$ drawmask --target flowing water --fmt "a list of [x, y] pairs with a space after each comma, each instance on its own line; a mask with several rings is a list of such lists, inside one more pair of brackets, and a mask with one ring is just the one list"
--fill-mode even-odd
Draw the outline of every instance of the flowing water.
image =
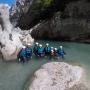
[[[3, 62], [1, 59], [0, 64], [0, 90], [23, 90], [25, 86], [25, 85], [30, 78], [30, 75], [32, 78], [32, 74], [42, 65], [51, 60], [47, 60], [44, 58], [43, 60], [39, 60], [34, 57], [33, 56], [33, 60], [30, 60], [30, 61], [23, 64], [22, 63], [14, 62]], [[89, 84], [86, 84], [90, 86], [90, 69], [89, 71], [90, 67], [90, 45], [86, 44], [72, 43], [62, 42], [64, 43], [60, 42], [53, 41], [38, 41], [42, 44], [45, 45], [46, 42], [48, 42], [51, 46], [56, 47], [60, 46], [58, 45], [63, 45], [64, 49], [65, 49], [66, 55], [64, 61], [67, 62], [77, 65], [79, 65], [85, 69], [86, 75], [86, 82]]]

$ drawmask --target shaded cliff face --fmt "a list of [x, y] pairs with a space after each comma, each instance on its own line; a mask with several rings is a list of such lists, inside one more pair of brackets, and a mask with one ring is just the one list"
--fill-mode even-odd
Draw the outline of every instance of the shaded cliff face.
[[17, 0], [15, 4], [13, 5], [12, 6], [10, 10], [10, 17], [11, 21], [14, 25], [18, 26], [23, 29], [29, 29], [40, 22], [40, 21], [44, 20], [49, 19], [52, 17], [53, 17], [54, 13], [58, 12], [59, 10], [62, 13], [61, 16], [62, 19], [71, 18], [85, 19], [89, 18], [90, 14], [90, 5], [88, 0], [66, 0], [68, 1], [64, 0]]
[[[50, 6], [51, 5], [53, 0], [17, 0], [15, 5], [13, 5], [10, 11], [11, 22], [15, 24], [21, 28], [24, 29], [29, 29], [39, 22], [41, 19], [42, 17], [44, 20], [45, 16], [48, 17], [48, 14], [51, 14], [51, 11], [49, 10]], [[49, 11], [47, 11], [48, 9]]]
[[31, 34], [35, 39], [39, 38], [37, 39], [48, 39], [55, 40], [68, 41], [72, 41], [85, 42], [89, 43], [90, 41], [90, 24], [85, 21], [87, 20], [81, 20], [69, 18], [62, 20], [60, 17], [61, 13], [60, 15], [60, 12], [57, 13], [50, 19], [46, 21], [41, 22], [36, 28], [32, 30]]
[[87, 0], [54, 0], [21, 0], [19, 1], [17, 0], [15, 5], [11, 7], [11, 15], [10, 13], [12, 24], [14, 21], [14, 25], [16, 22], [16, 25], [23, 29], [29, 29], [39, 23], [41, 24], [37, 26], [37, 27], [33, 29], [31, 33], [34, 38], [37, 39], [52, 39], [66, 41], [73, 41], [86, 42], [90, 42], [90, 2]]
[[29, 29], [35, 25], [42, 20], [48, 19], [48, 18], [52, 17], [55, 12], [60, 11], [64, 11], [65, 8], [67, 3], [74, 1], [79, 1], [77, 0], [17, 0], [16, 2], [12, 7], [10, 11], [11, 22], [15, 24], [21, 28], [24, 29]]

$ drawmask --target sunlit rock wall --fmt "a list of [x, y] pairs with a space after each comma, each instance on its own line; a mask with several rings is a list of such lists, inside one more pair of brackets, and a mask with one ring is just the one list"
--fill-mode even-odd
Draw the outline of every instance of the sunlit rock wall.
[[28, 32], [26, 34], [24, 31], [24, 34], [22, 30], [21, 32], [21, 29], [17, 27], [18, 28], [14, 28], [9, 19], [9, 11], [10, 7], [6, 4], [0, 4], [0, 50], [4, 59], [7, 60], [13, 60], [17, 58], [17, 55], [20, 50], [21, 49], [23, 45], [27, 45], [29, 43], [32, 45], [34, 41], [34, 40]]

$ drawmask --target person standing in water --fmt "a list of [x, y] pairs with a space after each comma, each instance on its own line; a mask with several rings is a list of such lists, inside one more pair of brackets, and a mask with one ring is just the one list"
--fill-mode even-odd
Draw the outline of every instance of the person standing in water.
[[51, 60], [54, 56], [54, 49], [55, 48], [51, 47], [50, 52], [50, 58]]
[[28, 44], [26, 48], [26, 55], [27, 59], [32, 58], [32, 51], [31, 44]]
[[38, 52], [39, 44], [40, 43], [36, 42], [34, 48], [33, 49], [33, 53], [37, 56], [38, 56]]
[[26, 60], [27, 62], [26, 53], [26, 47], [24, 45], [18, 54], [17, 57], [19, 61], [19, 62], [23, 62], [23, 64]]
[[58, 50], [57, 49], [58, 56], [64, 58], [65, 53], [66, 54], [63, 48], [63, 46], [60, 46]]
[[57, 48], [54, 48], [54, 56], [57, 57]]
[[38, 50], [38, 55], [40, 58], [44, 56], [44, 49], [40, 43]]
[[47, 43], [44, 49], [45, 55], [45, 56], [49, 56], [50, 54], [51, 48], [50, 48], [48, 43]]

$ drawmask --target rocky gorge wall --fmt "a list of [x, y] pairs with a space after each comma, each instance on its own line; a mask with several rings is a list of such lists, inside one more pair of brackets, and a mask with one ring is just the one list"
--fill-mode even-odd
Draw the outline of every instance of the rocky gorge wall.
[[20, 50], [21, 50], [23, 46], [28, 44], [28, 43], [32, 45], [33, 45], [34, 40], [28, 32], [29, 31], [21, 31], [21, 29], [17, 27], [16, 29], [11, 23], [9, 19], [9, 12], [10, 6], [7, 4], [0, 4], [0, 51], [2, 55], [4, 60], [12, 60], [17, 59], [17, 55]]
[[41, 22], [38, 27], [32, 30], [31, 34], [34, 38], [38, 39], [36, 38], [41, 39], [45, 39], [49, 40], [47, 39], [54, 40], [66, 41], [70, 41], [81, 42], [90, 43], [90, 28], [89, 26], [90, 24], [85, 21], [87, 20], [81, 20], [69, 18], [70, 19], [61, 20], [60, 18], [60, 14], [59, 12], [55, 14], [55, 16], [49, 20]]
[[[36, 25], [38, 25], [37, 27], [38, 28], [34, 28], [31, 33], [32, 37], [34, 37], [36, 39], [50, 39], [64, 41], [72, 41], [81, 42], [90, 43], [90, 7], [90, 2], [87, 0], [66, 0], [68, 1], [60, 0], [48, 0], [50, 1], [44, 0], [20, 0], [18, 3], [18, 0], [17, 0], [15, 5], [13, 7], [12, 5], [10, 17], [11, 17], [11, 22], [15, 24], [17, 23], [16, 27], [17, 26], [18, 26], [23, 29], [29, 29], [29, 30]], [[39, 25], [37, 24], [41, 24]]]

